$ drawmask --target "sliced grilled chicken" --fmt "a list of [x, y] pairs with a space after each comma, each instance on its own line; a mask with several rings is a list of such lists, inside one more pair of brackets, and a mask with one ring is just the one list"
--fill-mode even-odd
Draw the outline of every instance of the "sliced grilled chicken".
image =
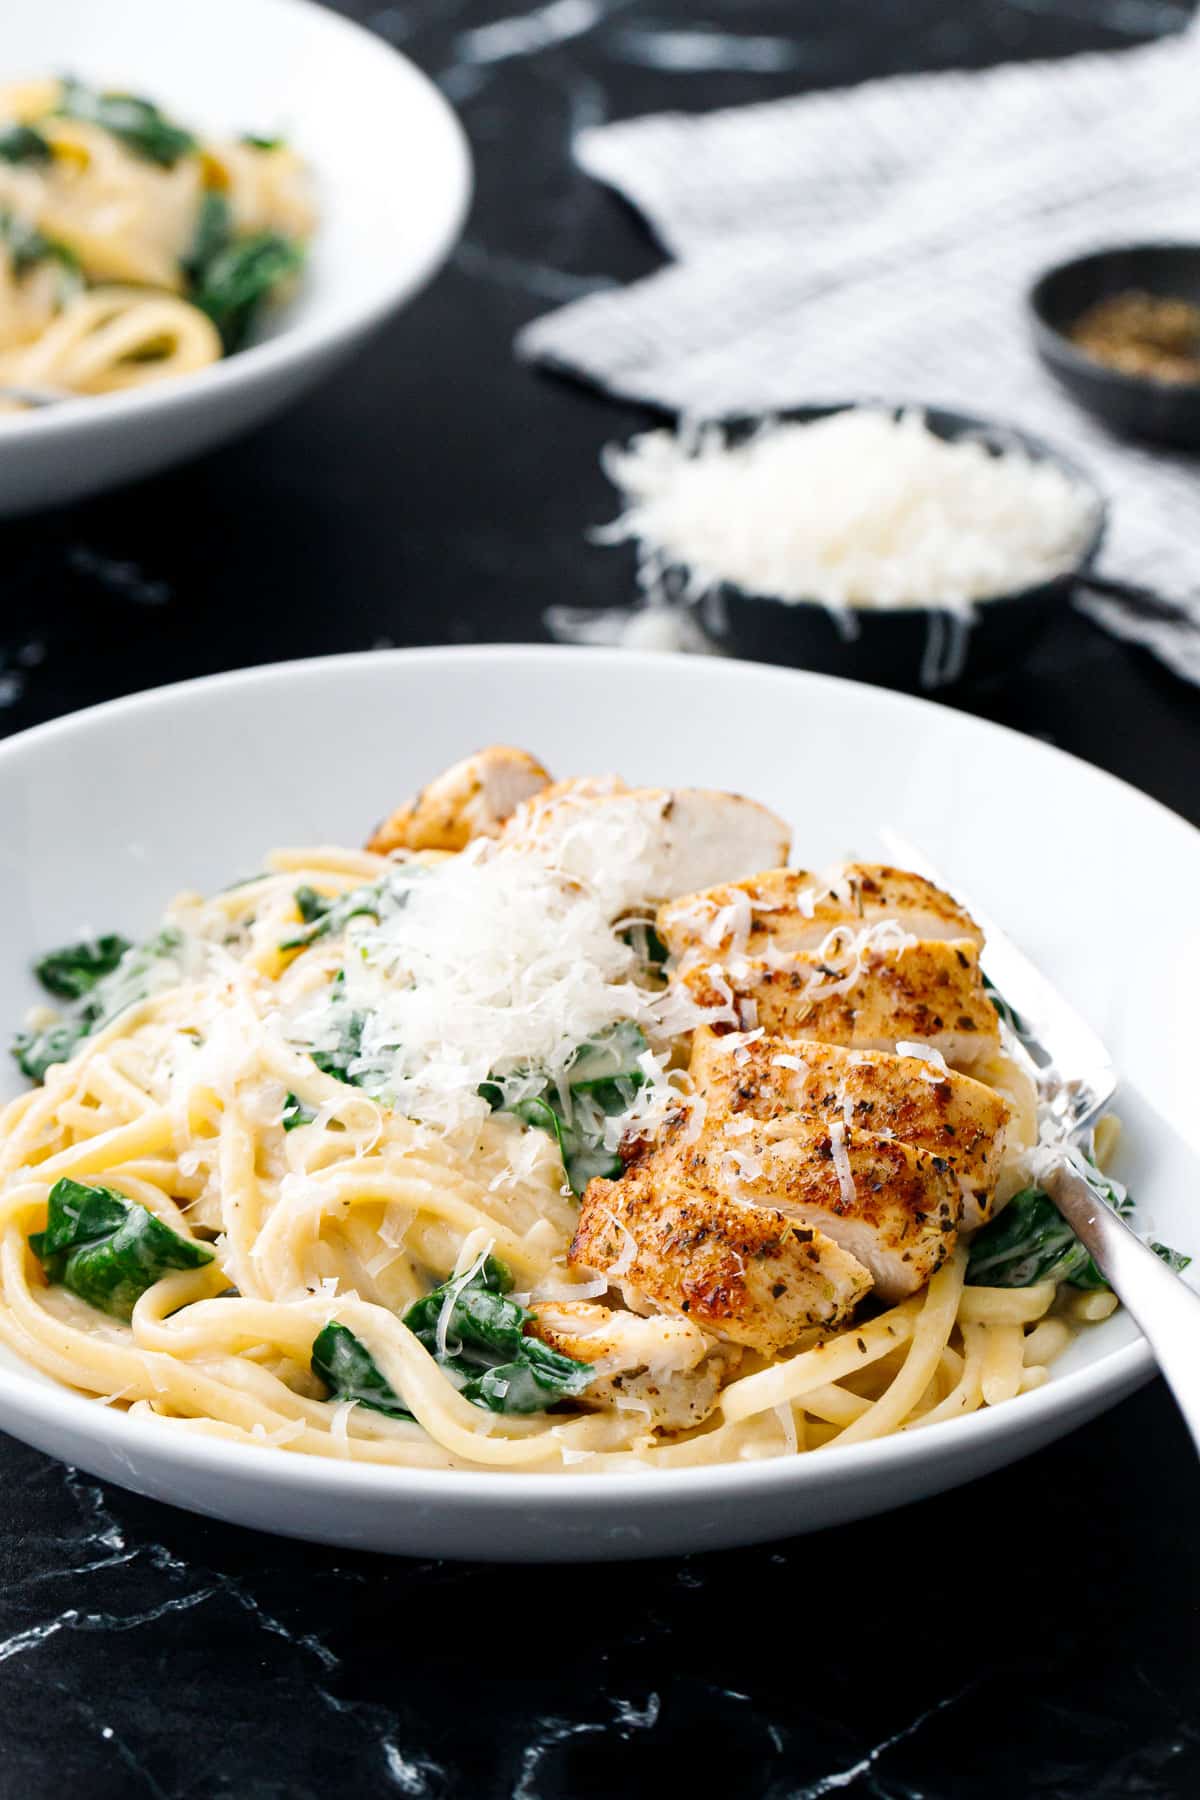
[[460, 851], [475, 837], [497, 837], [505, 822], [521, 803], [548, 786], [551, 779], [545, 769], [526, 751], [495, 744], [453, 765], [379, 825], [365, 847], [381, 855], [398, 849]]
[[743, 1028], [761, 1027], [767, 1032], [866, 1050], [894, 1050], [897, 1042], [918, 1042], [940, 1052], [950, 1066], [967, 1068], [999, 1046], [998, 1017], [982, 984], [976, 943], [968, 939], [865, 943], [821, 957], [816, 951], [802, 951], [773, 962], [758, 956], [682, 965], [672, 976], [699, 1006], [736, 1012]]
[[721, 1388], [742, 1355], [736, 1346], [719, 1343], [689, 1320], [665, 1315], [646, 1317], [593, 1303], [573, 1301], [535, 1304], [530, 1332], [568, 1357], [594, 1365], [596, 1377], [581, 1398], [582, 1404], [618, 1410], [645, 1411], [648, 1427], [681, 1429], [700, 1424], [714, 1409]]
[[791, 837], [785, 824], [765, 807], [736, 795], [701, 789], [626, 788], [617, 781], [558, 784], [519, 808], [502, 832], [503, 843], [530, 847], [545, 861], [603, 893], [615, 916], [721, 880], [736, 879], [768, 863], [786, 859]]
[[709, 1122], [748, 1120], [765, 1123], [797, 1116], [813, 1118], [829, 1127], [894, 1139], [944, 1159], [957, 1179], [962, 1203], [962, 1225], [972, 1229], [983, 1223], [991, 1212], [1009, 1140], [1010, 1108], [990, 1086], [915, 1056], [852, 1050], [797, 1038], [718, 1035], [702, 1027], [693, 1036], [690, 1071], [694, 1086], [706, 1099]]
[[660, 1149], [643, 1153], [618, 1181], [592, 1180], [585, 1194], [569, 1260], [576, 1265], [598, 1270], [669, 1311], [682, 1314], [728, 1340], [771, 1354], [786, 1347], [811, 1325], [833, 1325], [847, 1316], [872, 1285], [867, 1268], [831, 1238], [775, 1205], [744, 1199], [733, 1160], [709, 1155], [700, 1143], [683, 1144], [678, 1126]]
[[881, 1298], [896, 1301], [924, 1286], [954, 1246], [963, 1204], [958, 1184], [946, 1160], [927, 1150], [831, 1121], [794, 1114], [751, 1127], [748, 1133], [718, 1123], [701, 1135], [709, 1168], [715, 1164], [748, 1202], [770, 1201], [787, 1215], [826, 1234], [869, 1270]]
[[818, 949], [833, 930], [845, 927], [851, 931], [892, 919], [907, 933], [920, 939], [969, 939], [982, 948], [983, 934], [969, 914], [943, 891], [921, 877], [883, 865], [847, 863], [821, 874], [776, 868], [676, 900], [660, 910], [656, 928], [675, 958], [734, 950], [749, 957]]

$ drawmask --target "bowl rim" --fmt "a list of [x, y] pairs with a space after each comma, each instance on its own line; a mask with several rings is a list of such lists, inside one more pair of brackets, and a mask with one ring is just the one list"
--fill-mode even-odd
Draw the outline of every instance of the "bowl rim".
[[[330, 11], [316, 0], [266, 0], [264, 11], [277, 16], [291, 12], [320, 21], [320, 28], [353, 43], [359, 50], [396, 71], [423, 96], [442, 142], [450, 189], [449, 201], [435, 228], [433, 224], [399, 277], [394, 273], [373, 294], [348, 302], [332, 321], [284, 321], [278, 330], [204, 368], [145, 386], [96, 395], [80, 395], [9, 418], [0, 429], [0, 445], [103, 432], [132, 418], [143, 418], [243, 386], [252, 386], [339, 350], [383, 322], [428, 281], [446, 257], [465, 220], [474, 191], [473, 164], [468, 140], [460, 119], [432, 79], [399, 49], [355, 20]], [[241, 0], [244, 6], [263, 6], [265, 0]]]
[[[1098, 481], [1080, 462], [1037, 433], [1002, 418], [971, 413], [939, 402], [880, 395], [796, 403], [755, 412], [688, 416], [701, 426], [715, 424], [729, 431], [742, 432], [771, 421], [804, 423], [849, 410], [884, 411], [897, 415], [911, 411], [957, 421], [955, 436], [944, 440], [950, 442], [976, 434], [1011, 438], [1028, 451], [1032, 460], [1056, 465], [1086, 497], [1092, 510], [1092, 527], [1083, 549], [1073, 564], [1042, 582], [971, 601], [965, 606], [933, 602], [883, 607], [851, 604], [841, 610], [813, 597], [789, 599], [747, 588], [725, 577], [695, 600], [686, 600], [687, 611], [695, 611], [713, 594], [736, 605], [776, 606], [788, 613], [804, 610], [820, 612], [835, 620], [842, 610], [856, 621], [855, 637], [868, 627], [866, 620], [928, 620], [933, 616], [978, 622], [980, 613], [994, 606], [1020, 603], [1045, 607], [1056, 604], [1068, 588], [1088, 574], [1099, 557], [1110, 526], [1111, 502]], [[639, 410], [657, 419], [681, 423], [684, 409], [651, 402], [638, 402]], [[686, 572], [687, 564], [677, 563], [668, 567]]]
[[[1155, 1365], [1148, 1343], [1140, 1336], [1020, 1397], [1020, 1405], [981, 1409], [965, 1417], [841, 1448], [836, 1458], [783, 1457], [743, 1463], [605, 1473], [602, 1486], [563, 1478], [571, 1471], [531, 1473], [392, 1467], [305, 1456], [172, 1431], [165, 1421], [154, 1427], [61, 1386], [26, 1366], [0, 1368], [5, 1403], [27, 1417], [82, 1436], [126, 1461], [145, 1451], [177, 1468], [271, 1482], [320, 1498], [389, 1497], [399, 1501], [476, 1501], [486, 1509], [504, 1502], [586, 1511], [599, 1492], [616, 1500], [664, 1505], [711, 1496], [759, 1495], [812, 1483], [853, 1485], [855, 1471], [885, 1474], [913, 1459], [943, 1463], [981, 1443], [1042, 1442], [1038, 1425], [1065, 1428], [1122, 1397], [1153, 1376]], [[630, 663], [658, 665], [665, 679], [687, 678], [675, 653], [531, 644], [482, 644], [343, 653], [205, 675], [115, 698], [41, 723], [0, 742], [0, 765], [116, 717], [150, 718], [191, 694], [281, 686], [294, 681], [319, 683], [331, 674], [415, 663], [435, 673], [439, 666], [484, 662], [491, 664], [585, 662], [602, 675], [606, 663], [616, 679]], [[729, 665], [777, 678], [872, 694], [872, 703], [905, 715], [935, 702], [834, 676], [729, 660]], [[1131, 795], [1178, 826], [1194, 829], [1179, 815], [1118, 777], [1062, 750], [1053, 753], [1087, 769], [1091, 779]], [[1027, 736], [986, 719], [984, 727], [1027, 746]]]
[[1110, 366], [1079, 348], [1048, 314], [1045, 296], [1052, 282], [1069, 273], [1093, 265], [1101, 265], [1115, 258], [1153, 253], [1184, 253], [1195, 258], [1200, 273], [1200, 241], [1162, 239], [1139, 241], [1109, 245], [1071, 257], [1045, 268], [1029, 285], [1024, 299], [1038, 348], [1051, 364], [1063, 365], [1084, 376], [1132, 396], [1193, 398], [1200, 393], [1200, 377], [1184, 382], [1162, 382], [1151, 376], [1133, 374]]

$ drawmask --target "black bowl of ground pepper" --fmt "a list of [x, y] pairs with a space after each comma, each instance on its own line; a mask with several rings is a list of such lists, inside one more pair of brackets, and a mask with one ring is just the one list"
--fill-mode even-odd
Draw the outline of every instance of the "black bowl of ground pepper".
[[[1086, 539], [1068, 568], [1036, 584], [974, 601], [969, 609], [940, 603], [936, 594], [920, 605], [856, 605], [839, 612], [816, 600], [786, 600], [724, 580], [693, 602], [693, 615], [709, 642], [727, 654], [917, 692], [945, 689], [1019, 665], [1076, 586], [1087, 582], [1104, 538], [1108, 509], [1097, 485], [1080, 466], [1041, 439], [1008, 424], [914, 402], [853, 401], [782, 409], [770, 415], [770, 423], [809, 423], [858, 406], [891, 413], [919, 412], [931, 433], [949, 442], [971, 438], [996, 455], [1017, 449], [1034, 462], [1054, 464], [1087, 501], [1091, 516]], [[769, 422], [762, 415], [716, 419], [731, 446], [745, 439]], [[657, 418], [676, 417], [665, 409], [650, 408]]]
[[[1182, 379], [1183, 360], [1164, 355], [1161, 366], [1169, 378], [1115, 366], [1072, 338], [1103, 305], [1124, 299], [1178, 303], [1195, 311], [1200, 326], [1200, 244], [1158, 243], [1100, 250], [1053, 267], [1041, 276], [1028, 295], [1035, 346], [1045, 367], [1073, 398], [1114, 432], [1177, 448], [1200, 449], [1200, 379]], [[1113, 339], [1113, 355], [1146, 348]], [[1154, 367], [1152, 347], [1142, 360], [1147, 368]], [[1200, 364], [1200, 338], [1194, 354]]]

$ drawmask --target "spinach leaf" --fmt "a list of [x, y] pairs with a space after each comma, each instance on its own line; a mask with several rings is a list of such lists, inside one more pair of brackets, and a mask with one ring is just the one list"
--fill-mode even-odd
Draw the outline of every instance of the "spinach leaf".
[[98, 92], [69, 77], [63, 80], [56, 112], [60, 115], [101, 127], [115, 137], [131, 152], [161, 167], [168, 168], [197, 147], [192, 134], [168, 120], [155, 104], [143, 98], [119, 92]]
[[381, 891], [380, 886], [366, 886], [335, 897], [323, 896], [309, 886], [303, 885], [295, 891], [294, 896], [304, 927], [282, 940], [279, 946], [281, 950], [303, 949], [321, 937], [341, 935], [352, 918], [360, 916], [380, 917]]
[[313, 923], [323, 919], [328, 915], [333, 902], [320, 894], [310, 886], [302, 885], [295, 890], [294, 898], [302, 919], [306, 924]]
[[[301, 267], [304, 256], [303, 245], [278, 233], [261, 232], [238, 238], [228, 200], [217, 190], [208, 190], [203, 199], [192, 243], [180, 265], [188, 282], [188, 299], [209, 316], [218, 329], [227, 353], [239, 348], [251, 331], [261, 307], [275, 287]], [[257, 147], [269, 147], [263, 139]]]
[[266, 299], [279, 284], [299, 270], [304, 259], [303, 245], [276, 232], [262, 231], [228, 243], [213, 254], [193, 280], [188, 299], [207, 314], [219, 331], [226, 354], [243, 346]]
[[314, 1049], [310, 1053], [315, 1064], [322, 1072], [350, 1085], [362, 1085], [361, 1077], [350, 1073], [351, 1066], [360, 1056], [366, 1014], [348, 1010], [338, 1021], [339, 1036], [335, 1046], [327, 1049]]
[[[560, 1096], [547, 1085], [540, 1093], [506, 1105], [500, 1085], [491, 1081], [481, 1084], [480, 1093], [495, 1110], [508, 1112], [526, 1124], [545, 1131], [556, 1141], [570, 1188], [577, 1195], [582, 1195], [591, 1179], [596, 1176], [614, 1178], [622, 1173], [623, 1164], [619, 1155], [604, 1148], [602, 1137], [604, 1113], [584, 1120], [574, 1107], [570, 1121], [566, 1118]], [[626, 1109], [627, 1101], [612, 1109], [618, 1113]]]
[[310, 1123], [316, 1118], [316, 1113], [304, 1105], [294, 1093], [289, 1092], [285, 1097], [281, 1121], [285, 1132]]
[[81, 1042], [89, 1035], [90, 1026], [81, 1018], [56, 1021], [39, 1030], [32, 1029], [16, 1032], [11, 1049], [19, 1068], [32, 1082], [39, 1083], [44, 1081], [47, 1070], [56, 1063], [67, 1061]]
[[312, 1371], [331, 1389], [330, 1400], [353, 1400], [366, 1407], [390, 1417], [410, 1420], [414, 1417], [400, 1402], [364, 1345], [350, 1329], [332, 1321], [314, 1339], [311, 1360]]
[[540, 1412], [559, 1400], [583, 1393], [592, 1378], [592, 1366], [574, 1361], [535, 1338], [524, 1338], [521, 1356], [507, 1363], [494, 1365], [468, 1381], [461, 1391], [471, 1403], [498, 1413], [525, 1414]]
[[564, 1168], [573, 1193], [581, 1198], [592, 1178], [617, 1179], [623, 1174], [625, 1165], [619, 1153], [606, 1149], [601, 1141], [581, 1142], [579, 1135], [572, 1130], [570, 1134], [572, 1141], [564, 1158]]
[[23, 124], [12, 124], [0, 129], [0, 160], [12, 164], [32, 163], [43, 164], [49, 161], [52, 154], [50, 146], [45, 137], [33, 127]]
[[615, 1091], [614, 1084], [621, 1081], [638, 1086], [645, 1080], [638, 1061], [648, 1048], [647, 1041], [640, 1027], [629, 1021], [622, 1021], [598, 1039], [582, 1044], [575, 1052], [567, 1069], [566, 1079], [571, 1090], [610, 1095]]
[[1172, 1271], [1178, 1273], [1189, 1266], [1192, 1260], [1190, 1256], [1155, 1240], [1151, 1240], [1149, 1246], [1157, 1256], [1166, 1263]]
[[[184, 941], [178, 931], [168, 926], [141, 946], [126, 950], [112, 968], [97, 974], [89, 987], [83, 985], [73, 1011], [42, 1028], [17, 1032], [11, 1049], [21, 1071], [36, 1083], [42, 1081], [49, 1066], [66, 1060], [83, 1040], [147, 995], [159, 966], [172, 960]], [[71, 979], [57, 960], [70, 953], [59, 951], [42, 961], [54, 963], [51, 979]], [[97, 941], [112, 946], [123, 941], [114, 935]], [[74, 978], [80, 983], [85, 977], [77, 964]]]
[[[408, 1308], [402, 1320], [451, 1377], [469, 1402], [497, 1413], [528, 1413], [542, 1411], [559, 1400], [581, 1394], [593, 1379], [593, 1367], [567, 1357], [523, 1333], [531, 1313], [505, 1297], [512, 1284], [511, 1273], [500, 1259], [489, 1256], [467, 1282], [448, 1280]], [[438, 1325], [449, 1297], [451, 1306], [446, 1328], [447, 1353], [438, 1351]]]
[[[512, 1274], [500, 1258], [489, 1256], [458, 1292], [447, 1326], [447, 1337], [511, 1356], [520, 1346], [526, 1313], [505, 1298], [512, 1285]], [[431, 1351], [436, 1352], [437, 1328], [447, 1294], [455, 1284], [452, 1278], [409, 1306], [402, 1320]]]
[[128, 940], [117, 934], [108, 934], [92, 940], [84, 940], [48, 953], [33, 966], [38, 981], [52, 994], [63, 999], [78, 1000], [90, 992], [102, 977], [112, 973], [132, 946]]
[[669, 955], [668, 947], [658, 933], [654, 926], [646, 923], [638, 923], [627, 928], [622, 934], [624, 940], [633, 950], [648, 971], [656, 974], [666, 962]]
[[[1001, 1287], [1026, 1287], [1048, 1279], [1083, 1289], [1106, 1289], [1108, 1284], [1092, 1258], [1043, 1189], [1031, 1186], [1015, 1195], [1000, 1214], [977, 1233], [972, 1241], [966, 1277], [968, 1284]], [[1133, 1202], [1127, 1197], [1119, 1201], [1116, 1192], [1097, 1170], [1091, 1184], [1098, 1196], [1123, 1216], [1132, 1210]], [[1150, 1247], [1176, 1271], [1188, 1266], [1191, 1258], [1154, 1241]]]
[[998, 1216], [979, 1230], [972, 1242], [968, 1263], [967, 1282], [973, 1285], [1004, 1287], [1026, 1287], [1048, 1279], [1065, 1280], [1090, 1260], [1085, 1249], [1044, 1191], [1034, 1186], [1017, 1193]]
[[624, 1020], [603, 1036], [578, 1047], [564, 1075], [570, 1098], [565, 1106], [557, 1087], [545, 1080], [537, 1093], [508, 1102], [504, 1078], [493, 1076], [480, 1085], [479, 1093], [494, 1110], [509, 1112], [529, 1125], [543, 1130], [556, 1140], [571, 1190], [581, 1196], [593, 1177], [616, 1178], [624, 1169], [620, 1155], [605, 1148], [603, 1141], [605, 1120], [628, 1111], [636, 1089], [646, 1081], [638, 1060], [648, 1048], [645, 1036], [637, 1025]]
[[215, 256], [226, 248], [233, 238], [232, 212], [226, 197], [217, 190], [209, 189], [203, 195], [190, 247], [181, 261], [181, 267], [189, 282], [199, 281]]
[[[332, 1001], [321, 1035], [331, 1034], [333, 1041], [315, 1048], [311, 1042], [301, 1044], [321, 1071], [344, 1083], [360, 1087], [365, 1085], [371, 1071], [351, 1072], [352, 1066], [362, 1056], [362, 1039], [368, 1015], [351, 1007], [344, 997], [345, 973], [339, 969], [333, 977], [329, 989]], [[309, 1122], [308, 1118], [294, 1120], [296, 1124]]]
[[67, 246], [46, 237], [33, 225], [5, 210], [0, 210], [0, 239], [8, 248], [14, 273], [19, 277], [44, 261], [51, 260], [58, 262], [67, 273], [75, 277], [79, 277], [79, 265], [77, 257]]
[[170, 1271], [196, 1269], [214, 1260], [209, 1246], [180, 1236], [144, 1207], [107, 1188], [62, 1179], [49, 1192], [47, 1228], [28, 1239], [50, 1282], [64, 1285], [87, 1303], [128, 1322], [139, 1296]]
[[[511, 1273], [499, 1259], [489, 1256], [467, 1282], [448, 1280], [409, 1307], [402, 1319], [470, 1403], [497, 1413], [533, 1413], [584, 1391], [594, 1375], [591, 1365], [580, 1363], [525, 1335], [523, 1327], [532, 1315], [505, 1297], [512, 1284]], [[354, 1399], [391, 1417], [411, 1418], [359, 1339], [346, 1327], [331, 1323], [313, 1341], [312, 1370], [332, 1389], [331, 1399]], [[438, 1325], [449, 1296], [451, 1303], [445, 1354], [438, 1347]]]

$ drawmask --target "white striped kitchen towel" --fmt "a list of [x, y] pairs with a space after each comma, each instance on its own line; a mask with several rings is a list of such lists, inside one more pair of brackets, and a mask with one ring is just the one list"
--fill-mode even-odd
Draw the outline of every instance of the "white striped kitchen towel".
[[636, 205], [674, 261], [646, 280], [588, 295], [526, 327], [517, 341], [521, 356], [590, 380], [615, 395], [710, 416], [848, 398], [907, 399], [999, 418], [1044, 436], [1089, 468], [1113, 503], [1103, 573], [1171, 595], [1183, 612], [1179, 626], [1117, 600], [1080, 601], [1105, 627], [1146, 644], [1182, 674], [1200, 683], [1200, 459], [1118, 442], [1059, 392], [1034, 357], [1025, 308], [1025, 292], [1046, 265], [1093, 246], [1159, 238], [1200, 240], [1200, 25], [1135, 49], [973, 71], [919, 74], [699, 116], [668, 114], [582, 131], [574, 146], [580, 164]]

